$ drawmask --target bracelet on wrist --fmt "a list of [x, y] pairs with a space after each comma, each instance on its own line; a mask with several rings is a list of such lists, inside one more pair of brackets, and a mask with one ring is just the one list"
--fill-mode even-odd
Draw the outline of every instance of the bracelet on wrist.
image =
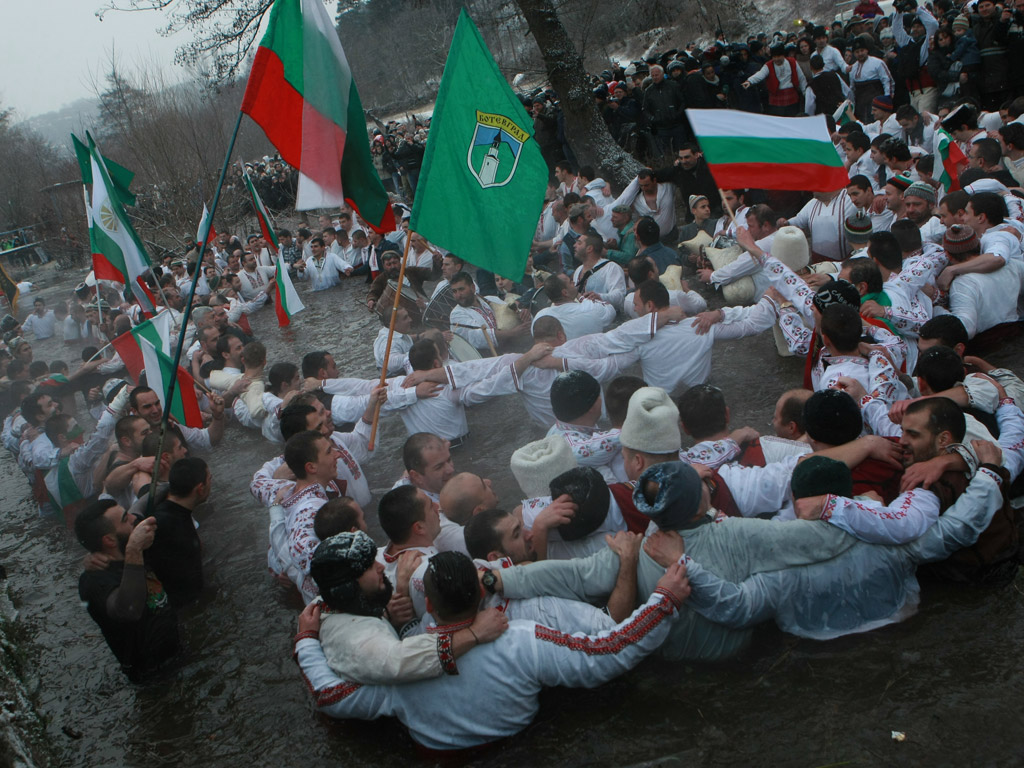
[[480, 643], [478, 636], [477, 636], [471, 626], [466, 628], [470, 632], [474, 639], [475, 645], [479, 645]]

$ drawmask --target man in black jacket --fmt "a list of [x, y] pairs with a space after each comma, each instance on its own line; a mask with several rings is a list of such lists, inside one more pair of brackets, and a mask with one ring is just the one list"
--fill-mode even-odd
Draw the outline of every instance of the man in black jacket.
[[644, 92], [643, 111], [654, 134], [657, 148], [663, 155], [679, 148], [685, 140], [685, 129], [682, 122], [684, 106], [683, 94], [676, 82], [666, 78], [662, 66], [655, 65], [650, 68], [652, 83]]
[[676, 184], [681, 193], [683, 200], [689, 200], [691, 195], [701, 195], [707, 198], [712, 208], [712, 215], [716, 217], [721, 215], [721, 197], [716, 184], [698, 146], [692, 143], [684, 143], [680, 147], [673, 165], [655, 171], [654, 176], [659, 183], [671, 182]]

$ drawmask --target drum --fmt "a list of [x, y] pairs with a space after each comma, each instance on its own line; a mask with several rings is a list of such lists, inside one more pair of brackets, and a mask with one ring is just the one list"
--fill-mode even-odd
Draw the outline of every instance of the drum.
[[[414, 290], [408, 285], [403, 285], [399, 300], [399, 307], [407, 310], [412, 320], [414, 327], [421, 324], [423, 312], [417, 302], [418, 297]], [[398, 286], [397, 281], [389, 280], [375, 308], [376, 313], [384, 320], [390, 321], [390, 313], [394, 304], [396, 290]]]
[[422, 321], [424, 325], [444, 330], [448, 330], [450, 326], [450, 313], [457, 304], [450, 284], [446, 284], [429, 301], [423, 313]]
[[461, 336], [455, 334], [448, 345], [451, 358], [458, 362], [465, 362], [469, 360], [473, 360], [482, 359], [480, 352]]

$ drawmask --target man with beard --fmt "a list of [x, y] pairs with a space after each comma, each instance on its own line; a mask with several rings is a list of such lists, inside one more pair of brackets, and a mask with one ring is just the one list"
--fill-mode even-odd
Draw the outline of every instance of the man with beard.
[[157, 527], [156, 518], [145, 519], [133, 527], [133, 519], [113, 499], [99, 499], [79, 512], [75, 521], [75, 535], [88, 551], [106, 555], [106, 567], [101, 570], [87, 570], [80, 576], [79, 591], [81, 599], [86, 602], [89, 614], [99, 626], [108, 645], [130, 680], [136, 681], [178, 652], [177, 620], [161, 584], [144, 564], [143, 553], [152, 545]]
[[495, 315], [488, 302], [478, 297], [472, 276], [466, 272], [460, 272], [449, 279], [457, 306], [453, 308], [450, 315], [451, 331], [462, 337], [477, 349], [486, 354], [489, 350], [496, 349], [502, 343], [526, 334], [530, 331], [529, 317], [524, 314], [520, 319], [519, 324], [512, 328], [504, 330], [498, 328]]
[[322, 595], [324, 610], [319, 635], [329, 665], [338, 676], [352, 683], [370, 684], [405, 683], [456, 673], [455, 660], [480, 643], [488, 643], [500, 636], [508, 626], [508, 619], [498, 609], [489, 609], [476, 615], [470, 624], [451, 633], [423, 634], [401, 639], [385, 612], [394, 587], [384, 574], [385, 566], [376, 560], [377, 546], [367, 534], [359, 531], [342, 533], [321, 542], [313, 556], [311, 574]]
[[[386, 251], [380, 256], [382, 270], [373, 281], [367, 295], [366, 303], [368, 308], [373, 310], [387, 287], [389, 281], [398, 281], [401, 265], [401, 254], [395, 251]], [[405, 268], [404, 283], [412, 288], [415, 293], [425, 302], [427, 297], [423, 287], [424, 282], [433, 279], [431, 269], [411, 266]]]

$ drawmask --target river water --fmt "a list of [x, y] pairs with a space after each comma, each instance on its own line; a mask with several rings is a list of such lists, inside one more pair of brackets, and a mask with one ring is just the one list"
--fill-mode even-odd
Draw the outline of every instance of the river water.
[[[634, 671], [594, 691], [547, 690], [535, 723], [513, 741], [477, 760], [480, 764], [517, 766], [548, 762], [566, 766], [684, 764], [693, 766], [960, 765], [1024, 765], [1024, 671], [1024, 613], [1021, 578], [1001, 590], [926, 588], [921, 612], [901, 625], [825, 643], [797, 639], [765, 626], [746, 655], [728, 663], [703, 667], [649, 660]], [[0, 520], [0, 555], [40, 682], [37, 698], [57, 766], [379, 765], [420, 762], [398, 722], [340, 723], [316, 715], [289, 650], [301, 601], [272, 581], [266, 571], [267, 515], [247, 491], [252, 472], [277, 450], [235, 424], [213, 456], [214, 490], [211, 502], [198, 511], [207, 584], [203, 599], [180, 617], [187, 653], [181, 667], [162, 680], [140, 688], [127, 683], [76, 593], [83, 551], [64, 527], [36, 516], [23, 477], [9, 456], [0, 459], [0, 484], [5, 502]], [[380, 323], [358, 304], [366, 286], [355, 281], [327, 293], [302, 293], [308, 308], [282, 331], [269, 308], [251, 319], [254, 331], [268, 348], [268, 362], [295, 361], [314, 347], [332, 351], [344, 376], [375, 376], [370, 346]], [[721, 344], [715, 351], [711, 382], [725, 389], [735, 427], [746, 423], [767, 433], [775, 399], [782, 390], [799, 385], [802, 361], [777, 357], [770, 335]], [[470, 409], [471, 439], [453, 454], [456, 469], [490, 477], [503, 504], [515, 505], [520, 493], [507, 467], [513, 449], [543, 435], [514, 397]], [[384, 418], [376, 456], [366, 469], [376, 500], [401, 473], [399, 449], [406, 435], [400, 418]], [[78, 278], [43, 268], [30, 276], [48, 298], [62, 296]], [[1024, 370], [1019, 342], [994, 361]], [[37, 344], [37, 360], [65, 355], [58, 342]], [[371, 504], [366, 514], [375, 538], [382, 541]], [[894, 741], [892, 731], [905, 733], [905, 741]]]

